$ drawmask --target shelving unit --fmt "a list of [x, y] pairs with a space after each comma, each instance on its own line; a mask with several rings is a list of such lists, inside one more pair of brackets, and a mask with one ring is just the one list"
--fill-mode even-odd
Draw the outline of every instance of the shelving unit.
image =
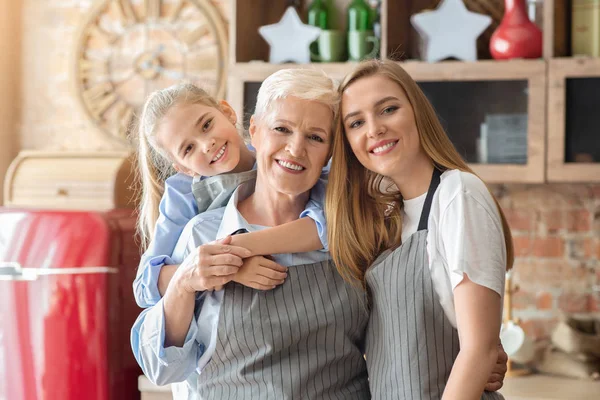
[[[569, 54], [569, 29], [566, 0], [543, 0], [543, 20], [544, 42], [543, 59], [500, 61], [485, 59], [474, 62], [447, 61], [436, 63], [421, 62], [413, 59], [418, 42], [408, 19], [413, 13], [436, 7], [439, 0], [382, 0], [380, 10], [381, 38], [380, 57], [385, 58], [402, 59], [401, 64], [422, 87], [439, 87], [442, 93], [446, 86], [463, 82], [468, 85], [500, 88], [502, 98], [478, 94], [476, 98], [492, 101], [491, 108], [511, 110], [510, 90], [503, 91], [503, 86], [523, 85], [526, 102], [518, 112], [527, 112], [527, 161], [523, 164], [470, 164], [485, 181], [492, 183], [518, 182], [523, 183], [540, 183], [548, 181], [600, 181], [600, 159], [592, 163], [578, 164], [564, 161], [566, 123], [566, 83], [571, 78], [588, 76], [600, 77], [600, 60], [590, 59], [583, 62], [579, 59], [561, 58]], [[356, 63], [315, 63], [306, 65], [288, 64], [268, 64], [268, 46], [258, 33], [259, 26], [278, 22], [286, 7], [285, 1], [253, 0], [232, 0], [230, 64], [227, 98], [236, 110], [248, 117], [253, 110], [256, 93], [262, 81], [272, 73], [283, 68], [317, 68], [340, 80], [355, 67]], [[333, 0], [337, 10], [337, 28], [344, 29], [344, 13], [351, 0]], [[485, 3], [496, 8], [492, 15], [496, 25], [504, 12], [496, 2], [504, 0], [494, 0]], [[483, 7], [481, 3], [464, 0], [468, 8], [481, 13], [472, 7]], [[459, 139], [473, 141], [477, 133], [472, 130]], [[444, 105], [433, 103], [439, 113], [444, 114]], [[455, 140], [457, 129], [448, 129], [450, 136]], [[311, 0], [306, 0], [302, 6], [306, 9]], [[457, 93], [456, 102], [463, 102]], [[506, 103], [503, 108], [498, 102]]]

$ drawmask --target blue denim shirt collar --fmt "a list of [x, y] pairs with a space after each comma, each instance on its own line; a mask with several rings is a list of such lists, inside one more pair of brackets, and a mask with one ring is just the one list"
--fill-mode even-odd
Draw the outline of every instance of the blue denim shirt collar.
[[218, 240], [223, 238], [241, 229], [245, 230], [249, 232], [255, 230], [251, 226], [239, 212], [237, 206], [239, 201], [244, 200], [254, 192], [256, 178], [252, 178], [236, 188], [225, 208], [222, 221], [219, 227], [216, 238]]

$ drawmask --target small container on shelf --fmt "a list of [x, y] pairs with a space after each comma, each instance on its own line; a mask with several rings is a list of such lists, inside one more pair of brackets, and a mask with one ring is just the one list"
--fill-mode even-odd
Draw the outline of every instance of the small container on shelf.
[[585, 56], [600, 57], [600, 0], [572, 0], [571, 13], [571, 48], [573, 56]]

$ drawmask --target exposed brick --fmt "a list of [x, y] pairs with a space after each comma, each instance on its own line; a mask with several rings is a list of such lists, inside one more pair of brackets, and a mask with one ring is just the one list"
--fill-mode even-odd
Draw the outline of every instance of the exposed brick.
[[526, 262], [518, 262], [515, 267], [515, 277], [514, 282], [520, 286], [523, 290], [528, 291], [568, 288], [569, 289], [578, 290], [584, 288], [588, 285], [590, 277], [589, 273], [589, 269], [579, 265], [573, 265], [566, 260], [549, 259], [547, 260], [533, 260]]
[[571, 210], [566, 213], [566, 227], [569, 231], [578, 232], [582, 232], [591, 230], [592, 214], [590, 211], [585, 209], [579, 210]]
[[553, 210], [547, 211], [542, 213], [542, 221], [546, 229], [546, 232], [550, 233], [554, 233], [564, 228], [565, 226], [565, 213], [561, 210]]
[[513, 309], [520, 310], [530, 308], [535, 306], [536, 302], [535, 296], [533, 293], [527, 292], [523, 290], [519, 290], [512, 295], [512, 303]]
[[542, 293], [538, 294], [536, 298], [536, 307], [541, 310], [545, 310], [550, 309], [554, 306], [553, 302], [554, 298], [552, 294], [545, 292]]
[[511, 231], [528, 230], [532, 229], [533, 223], [533, 214], [527, 210], [515, 209], [503, 209], [504, 213], [511, 229]]
[[588, 302], [589, 300], [588, 308], [589, 312], [592, 312], [596, 313], [600, 312], [600, 293], [596, 293], [590, 296], [589, 295]]
[[532, 319], [521, 322], [521, 326], [529, 338], [534, 340], [547, 339], [549, 338], [558, 320], [553, 318], [551, 319]]
[[565, 248], [564, 241], [561, 237], [547, 237], [545, 238], [538, 238], [534, 239], [532, 247], [532, 255], [539, 257], [563, 257]]
[[585, 293], [576, 293], [568, 292], [560, 295], [558, 299], [558, 305], [559, 309], [566, 312], [570, 312], [574, 313], [579, 312], [589, 312], [590, 298], [589, 300], [590, 295]]
[[584, 256], [587, 258], [591, 258], [600, 259], [600, 240], [596, 238], [586, 238], [583, 243], [584, 251]]
[[517, 236], [513, 236], [513, 240], [515, 256], [518, 257], [529, 256], [532, 248], [532, 244], [529, 236]]

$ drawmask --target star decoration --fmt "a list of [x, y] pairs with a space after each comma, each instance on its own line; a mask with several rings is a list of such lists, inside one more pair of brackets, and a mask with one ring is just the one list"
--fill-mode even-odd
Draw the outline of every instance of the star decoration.
[[276, 63], [292, 62], [301, 63], [310, 63], [310, 52], [309, 45], [319, 37], [321, 30], [320, 28], [303, 24], [297, 13], [296, 9], [292, 7], [288, 7], [280, 21], [275, 24], [262, 26], [258, 29], [260, 34], [270, 46], [269, 63]]
[[466, 61], [476, 61], [477, 55], [476, 40], [491, 23], [491, 17], [469, 11], [465, 6], [462, 0], [443, 0], [435, 11], [428, 11], [413, 15], [411, 19], [411, 23], [423, 39], [424, 43], [422, 58], [429, 62], [436, 62], [451, 57]]

